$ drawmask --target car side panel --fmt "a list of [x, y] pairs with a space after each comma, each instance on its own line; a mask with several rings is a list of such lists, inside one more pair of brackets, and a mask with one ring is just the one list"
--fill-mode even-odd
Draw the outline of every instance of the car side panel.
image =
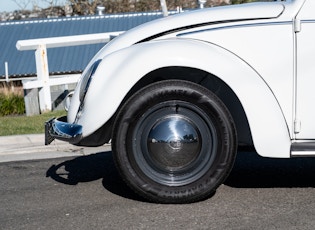
[[[211, 42], [228, 50], [246, 62], [250, 66], [255, 69], [271, 90], [280, 105], [289, 128], [291, 135], [293, 132], [293, 96], [294, 74], [294, 35], [292, 25], [292, 21], [285, 21], [281, 22], [275, 21], [260, 21], [249, 24], [225, 26], [207, 29], [207, 30], [196, 31], [186, 34], [181, 35], [181, 37], [188, 37]], [[268, 113], [268, 110], [263, 113]], [[238, 74], [236, 77], [240, 77]]]
[[300, 31], [296, 34], [297, 38], [297, 79], [296, 94], [297, 98], [296, 109], [296, 117], [297, 129], [295, 134], [296, 139], [301, 140], [315, 140], [315, 123], [314, 119], [315, 115], [315, 110], [314, 106], [315, 96], [314, 86], [315, 84], [315, 67], [314, 63], [315, 51], [315, 45], [314, 41], [315, 37], [315, 17], [314, 13], [315, 9], [315, 1], [309, 0], [305, 2], [305, 3], [298, 16], [298, 23], [300, 23]]
[[219, 77], [235, 92], [242, 104], [248, 119], [255, 147], [257, 151], [261, 156], [274, 157], [290, 157], [290, 139], [289, 130], [282, 111], [274, 95], [266, 83], [253, 68], [234, 54], [216, 45], [191, 39], [168, 39], [164, 40], [138, 44], [125, 49], [120, 50], [109, 55], [104, 58], [96, 72], [87, 94], [84, 109], [78, 123], [83, 125], [83, 135], [87, 136], [92, 133], [100, 127], [113, 115], [128, 92], [140, 79], [153, 70], [164, 67], [173, 66], [180, 66], [196, 68], [206, 71]]

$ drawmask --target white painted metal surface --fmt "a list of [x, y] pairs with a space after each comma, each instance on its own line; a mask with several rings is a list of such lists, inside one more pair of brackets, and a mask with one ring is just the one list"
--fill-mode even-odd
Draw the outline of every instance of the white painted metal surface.
[[[269, 156], [276, 153], [278, 157], [289, 157], [290, 149], [290, 138], [287, 126], [281, 110], [272, 92], [260, 77], [256, 71], [236, 56], [217, 46], [193, 40], [179, 39], [181, 40], [174, 39], [151, 43], [141, 44], [114, 53], [104, 58], [102, 64], [97, 70], [96, 75], [102, 75], [102, 77], [94, 77], [91, 83], [90, 90], [86, 97], [84, 109], [82, 116], [79, 122], [83, 127], [83, 133], [89, 135], [111, 117], [118, 107], [121, 101], [135, 83], [153, 69], [157, 69], [166, 66], [184, 66], [198, 68], [212, 73], [220, 77], [232, 88], [239, 98], [243, 106], [248, 117], [256, 149], [263, 156]], [[119, 61], [123, 58], [129, 60], [122, 69]], [[162, 57], [165, 50], [173, 54]], [[101, 107], [96, 101], [100, 101], [107, 106]], [[73, 107], [69, 112], [73, 113], [79, 108]], [[78, 95], [74, 95], [73, 99], [78, 101]], [[143, 60], [151, 60], [144, 65]], [[211, 65], [208, 64], [211, 59]], [[278, 127], [275, 129], [270, 127]]]
[[[297, 5], [278, 3], [269, 4], [264, 3], [212, 8], [170, 17], [143, 25], [124, 34], [103, 48], [93, 59], [87, 68], [96, 60], [103, 59], [94, 76], [87, 94], [82, 112], [78, 123], [83, 125], [83, 135], [89, 135], [99, 128], [113, 115], [124, 97], [136, 82], [152, 70], [168, 66], [186, 66], [204, 70], [219, 77], [229, 85], [240, 99], [247, 115], [256, 149], [261, 156], [284, 157], [290, 157], [290, 129], [287, 121], [292, 122], [292, 96], [293, 72], [292, 61], [293, 47], [289, 47], [293, 42], [292, 20], [293, 14], [280, 18], [286, 7], [290, 8]], [[273, 79], [273, 76], [278, 74], [280, 70], [271, 71], [274, 65], [264, 69], [270, 62], [279, 61], [282, 57], [286, 57], [285, 62], [281, 64], [288, 73], [288, 81], [284, 82], [279, 79]], [[162, 42], [151, 42], [132, 45], [139, 41], [175, 28], [181, 28], [185, 25], [200, 25], [188, 30], [176, 31], [154, 39]], [[78, 99], [79, 95], [76, 91], [68, 115], [69, 122], [74, 122], [80, 104]], [[275, 82], [274, 87], [287, 90], [278, 93], [280, 99], [287, 97], [284, 101], [287, 106], [281, 107], [268, 80]], [[238, 47], [247, 37], [253, 29], [254, 31], [250, 39], [258, 39], [243, 50]], [[275, 43], [264, 41], [259, 35], [265, 37], [274, 33], [284, 33], [281, 37], [277, 38]], [[269, 52], [279, 44], [283, 46], [283, 53], [276, 56], [267, 56]], [[274, 23], [280, 22], [280, 26], [275, 27], [268, 26], [269, 22]], [[101, 107], [96, 101], [101, 101], [107, 106]], [[245, 35], [239, 38], [232, 35], [241, 33]], [[253, 47], [258, 47], [257, 52], [251, 52]], [[276, 42], [288, 37], [283, 43]], [[214, 44], [207, 44], [200, 41], [206, 41]], [[287, 63], [291, 63], [291, 67], [286, 67]], [[265, 48], [272, 43], [268, 50]], [[264, 59], [272, 58], [269, 62]], [[267, 75], [266, 80], [262, 74]], [[262, 69], [265, 73], [259, 73]]]
[[[315, 113], [313, 106], [315, 95], [313, 88], [315, 81], [315, 68], [313, 64], [315, 31], [315, 19], [313, 15], [315, 4], [313, 0], [294, 0], [296, 1], [243, 4], [244, 5], [220, 7], [191, 12], [158, 20], [138, 27], [127, 32], [105, 46], [91, 61], [83, 73], [87, 73], [90, 66], [97, 60], [102, 60], [93, 77], [82, 108], [79, 115], [77, 113], [81, 104], [79, 100], [80, 81], [74, 94], [68, 114], [68, 122], [76, 122], [83, 126], [83, 136], [87, 136], [93, 133], [109, 120], [131, 88], [142, 78], [152, 71], [164, 67], [179, 66], [196, 68], [207, 72], [219, 78], [227, 84], [237, 96], [245, 110], [256, 151], [262, 156], [287, 158], [295, 155], [299, 156], [303, 155], [303, 149], [291, 150], [293, 143], [315, 142], [315, 124], [313, 120]], [[306, 155], [314, 155], [315, 151], [307, 149]]]
[[296, 90], [296, 122], [300, 124], [300, 128], [299, 132], [296, 132], [296, 138], [301, 140], [306, 139], [315, 139], [315, 110], [314, 106], [315, 98], [315, 92], [314, 88], [315, 84], [315, 67], [314, 63], [315, 51], [315, 42], [314, 44], [315, 36], [315, 14], [314, 16], [315, 8], [315, 1], [306, 1], [306, 2], [297, 17], [300, 23], [301, 30], [297, 34], [297, 74], [296, 79], [297, 83]]

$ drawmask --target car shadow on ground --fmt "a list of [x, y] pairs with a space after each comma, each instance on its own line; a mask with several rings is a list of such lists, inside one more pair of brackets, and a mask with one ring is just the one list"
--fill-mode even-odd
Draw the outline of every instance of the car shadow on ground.
[[[315, 158], [272, 159], [270, 158], [264, 158], [253, 152], [239, 152], [235, 162], [234, 168], [225, 182], [225, 185], [237, 188], [272, 188], [283, 187], [287, 188], [294, 187], [315, 187]], [[116, 169], [111, 152], [102, 152], [67, 160], [52, 166], [46, 171], [46, 176], [58, 182], [69, 185], [75, 185], [79, 183], [88, 182], [102, 179], [102, 183], [105, 189], [117, 195], [127, 198], [142, 201], [144, 200], [134, 193], [124, 182], [120, 177]]]
[[315, 187], [315, 158], [301, 158], [281, 159], [260, 157], [256, 152], [239, 152], [236, 159], [233, 169], [231, 173], [225, 182], [225, 185], [238, 188], [288, 188], [295, 187], [299, 188], [304, 187]]
[[126, 198], [135, 200], [142, 201], [143, 199], [133, 192], [125, 183], [121, 178], [115, 166], [111, 152], [102, 152], [85, 156], [77, 157], [73, 159], [64, 161], [56, 165], [52, 165], [46, 172], [46, 177], [49, 177], [58, 182], [69, 185], [75, 185], [79, 183], [88, 182], [97, 180], [102, 179], [102, 183], [105, 189], [115, 194]]

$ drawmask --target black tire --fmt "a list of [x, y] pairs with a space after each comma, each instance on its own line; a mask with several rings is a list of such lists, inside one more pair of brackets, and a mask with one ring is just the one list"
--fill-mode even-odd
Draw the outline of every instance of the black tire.
[[229, 112], [217, 96], [202, 86], [190, 82], [179, 80], [168, 80], [152, 84], [140, 90], [125, 102], [118, 112], [114, 125], [113, 133], [112, 148], [116, 165], [122, 177], [131, 188], [137, 193], [148, 200], [159, 203], [188, 203], [202, 200], [210, 196], [223, 182], [230, 172], [236, 156], [237, 142], [235, 127], [233, 120]]

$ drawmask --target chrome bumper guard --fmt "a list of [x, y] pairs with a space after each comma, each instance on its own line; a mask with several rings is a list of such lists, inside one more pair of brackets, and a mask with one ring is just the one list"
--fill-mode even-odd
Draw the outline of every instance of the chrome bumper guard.
[[72, 144], [76, 144], [77, 143], [81, 140], [82, 136], [82, 126], [80, 125], [67, 123], [67, 117], [65, 116], [63, 117], [57, 118], [53, 118], [45, 122], [45, 145], [49, 145], [53, 140], [57, 139], [68, 142]]

